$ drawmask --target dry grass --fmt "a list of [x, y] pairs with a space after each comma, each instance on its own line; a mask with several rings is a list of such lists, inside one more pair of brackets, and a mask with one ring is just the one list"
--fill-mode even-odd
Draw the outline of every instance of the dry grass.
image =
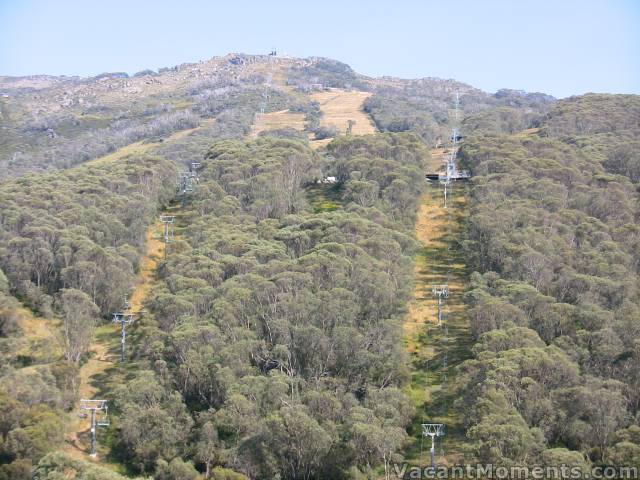
[[363, 110], [363, 102], [372, 94], [368, 92], [356, 91], [348, 91], [337, 89], [329, 89], [331, 90], [314, 93], [310, 97], [319, 103], [323, 115], [321, 120], [321, 124], [327, 126], [335, 126], [339, 133], [345, 133], [348, 125], [348, 120], [353, 120], [357, 123], [353, 124], [352, 134], [357, 135], [373, 134], [376, 130], [369, 118]]
[[[415, 351], [415, 336], [426, 322], [435, 323], [437, 314], [437, 304], [431, 293], [431, 285], [435, 283], [441, 283], [441, 277], [436, 271], [433, 264], [433, 259], [425, 254], [417, 256], [414, 268], [414, 297], [409, 306], [408, 314], [403, 325], [404, 333], [408, 343], [409, 352]], [[431, 195], [426, 194], [421, 198], [415, 230], [416, 236], [425, 249], [447, 248], [441, 239], [445, 234], [447, 225], [442, 206], [433, 201]]]
[[[93, 377], [103, 372], [114, 364], [116, 360], [116, 355], [110, 354], [108, 345], [101, 343], [93, 343], [90, 349], [91, 357], [80, 369], [80, 381], [79, 392], [81, 398], [92, 399], [98, 390], [92, 381]], [[110, 325], [107, 328], [115, 328]]]
[[[353, 135], [375, 134], [375, 127], [363, 110], [363, 103], [372, 93], [357, 91], [348, 91], [337, 89], [310, 94], [311, 98], [319, 103], [322, 113], [321, 126], [335, 126], [340, 134], [345, 134], [350, 119], [355, 121], [352, 130]], [[256, 137], [261, 132], [268, 130], [287, 128], [292, 128], [303, 132], [305, 115], [301, 113], [295, 113], [285, 110], [264, 114], [258, 115], [252, 129], [251, 136]], [[309, 138], [311, 148], [316, 149], [327, 145], [333, 139], [313, 140], [310, 133]]]
[[294, 113], [287, 110], [280, 111], [257, 115], [256, 121], [252, 128], [251, 137], [257, 137], [259, 133], [268, 130], [288, 128], [292, 128], [300, 131], [304, 131], [304, 121], [305, 115], [302, 113]]
[[[420, 422], [441, 422], [447, 425], [447, 434], [444, 439], [445, 457], [439, 457], [437, 462], [447, 465], [456, 464], [464, 460], [464, 430], [460, 413], [454, 405], [457, 379], [456, 367], [470, 356], [470, 345], [469, 326], [462, 297], [466, 287], [467, 275], [461, 252], [455, 249], [453, 240], [458, 236], [466, 214], [465, 201], [462, 185], [455, 185], [449, 208], [444, 208], [441, 189], [432, 187], [421, 197], [415, 231], [416, 236], [422, 245], [416, 260], [414, 271], [414, 296], [410, 304], [403, 326], [405, 345], [411, 361], [411, 382], [407, 388], [407, 392], [416, 408], [416, 415], [408, 430], [413, 440], [405, 452], [405, 457], [412, 465], [423, 465], [429, 460], [421, 441]], [[431, 284], [448, 283], [450, 292], [449, 297], [443, 310], [448, 331], [448, 340], [444, 342], [444, 328], [437, 325], [437, 300], [432, 296]], [[424, 167], [431, 171], [441, 164], [444, 151], [440, 149], [431, 152], [432, 156]], [[448, 379], [444, 378], [443, 358], [446, 351]]]
[[156, 223], [147, 230], [146, 237], [146, 250], [145, 254], [141, 260], [135, 287], [129, 301], [133, 311], [140, 311], [143, 307], [143, 301], [145, 300], [154, 281], [153, 275], [155, 271], [158, 261], [164, 254], [164, 243], [160, 240], [163, 227], [162, 223]]
[[55, 360], [61, 355], [61, 348], [56, 333], [59, 323], [58, 321], [35, 316], [31, 311], [23, 307], [19, 307], [16, 311], [18, 318], [18, 326], [20, 327], [22, 334], [18, 340], [20, 346], [16, 353], [20, 356], [30, 359], [34, 365], [22, 368], [29, 369], [36, 368], [37, 365]]
[[[431, 288], [432, 284], [448, 283], [452, 298], [462, 294], [464, 287], [461, 279], [465, 266], [458, 263], [449, 263], [434, 252], [447, 250], [446, 236], [455, 236], [459, 228], [456, 219], [451, 217], [449, 209], [443, 209], [443, 198], [438, 195], [426, 194], [421, 198], [415, 230], [415, 235], [423, 246], [423, 252], [416, 259], [414, 267], [414, 297], [408, 308], [408, 313], [404, 323], [404, 331], [409, 351], [415, 351], [416, 345], [416, 337], [426, 323], [437, 324], [437, 301], [432, 295]], [[454, 304], [450, 302], [448, 306], [449, 311], [462, 308], [462, 304]], [[456, 198], [457, 208], [463, 208], [464, 198]], [[450, 270], [449, 279], [443, 272]]]
[[310, 141], [310, 145], [312, 149], [319, 149], [317, 148], [323, 147], [330, 143], [333, 139], [332, 138], [328, 138], [326, 139], [318, 140], [314, 140]]
[[24, 307], [20, 307], [17, 311], [18, 317], [19, 317], [18, 322], [24, 336], [28, 338], [37, 339], [47, 339], [45, 338], [53, 339], [54, 335], [52, 327], [54, 326], [54, 322], [40, 317], [36, 317], [33, 313]]

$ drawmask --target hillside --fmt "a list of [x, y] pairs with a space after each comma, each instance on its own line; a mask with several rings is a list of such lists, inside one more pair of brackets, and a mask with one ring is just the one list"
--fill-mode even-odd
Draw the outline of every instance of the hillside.
[[[114, 72], [93, 77], [0, 77], [0, 365], [0, 480], [156, 478], [162, 480], [238, 479], [392, 479], [399, 464], [425, 468], [430, 461], [421, 423], [442, 422], [447, 427], [435, 453], [439, 466], [481, 461], [498, 466], [525, 465], [623, 466], [640, 464], [639, 388], [640, 296], [639, 168], [640, 101], [633, 95], [586, 95], [558, 101], [545, 94], [505, 90], [490, 94], [453, 80], [368, 78], [331, 59], [234, 54], [130, 76]], [[441, 170], [452, 149], [459, 164], [473, 174], [468, 182], [454, 182], [446, 208], [439, 181], [429, 183], [424, 175]], [[109, 425], [98, 425], [96, 455], [91, 457], [90, 416], [78, 408], [82, 397], [107, 400]], [[126, 331], [126, 361], [119, 361], [120, 329], [111, 323], [113, 313], [136, 312]], [[442, 323], [438, 323], [433, 284], [449, 285]], [[166, 244], [160, 216], [174, 218]], [[461, 145], [452, 145], [451, 128], [459, 128]]]
[[[547, 104], [552, 98], [544, 95], [505, 91], [490, 95], [459, 82], [430, 78], [419, 80], [405, 80], [390, 78], [373, 79], [358, 74], [345, 64], [331, 60], [314, 57], [306, 59], [258, 55], [231, 54], [196, 63], [187, 63], [156, 71], [144, 70], [130, 77], [122, 73], [105, 73], [92, 78], [35, 76], [31, 77], [0, 77], [0, 174], [13, 176], [32, 171], [67, 168], [111, 153], [136, 142], [161, 142], [175, 132], [184, 131], [215, 121], [207, 135], [225, 138], [239, 138], [249, 133], [258, 111], [303, 114], [307, 130], [320, 139], [333, 137], [336, 133], [345, 131], [348, 118], [337, 118], [333, 121], [318, 119], [318, 108], [329, 88], [374, 93], [366, 96], [365, 109], [379, 130], [395, 132], [412, 130], [418, 132], [429, 142], [445, 137], [453, 92], [462, 94], [461, 109], [465, 112], [474, 112], [494, 106], [527, 106], [530, 111]], [[370, 132], [368, 118], [353, 118], [355, 131]], [[339, 110], [345, 102], [334, 103]]]
[[536, 457], [549, 466], [557, 462], [580, 465], [586, 460], [602, 465], [638, 465], [638, 391], [640, 315], [639, 264], [640, 245], [638, 179], [634, 172], [639, 159], [628, 146], [640, 133], [639, 97], [616, 95], [588, 95], [559, 102], [537, 123], [538, 129], [511, 135], [477, 135], [465, 142], [461, 156], [474, 173], [465, 251], [474, 271], [467, 299], [475, 342], [473, 359], [463, 366], [465, 381], [459, 392], [461, 407], [468, 412], [468, 432], [475, 456], [483, 461], [504, 464], [523, 464]]

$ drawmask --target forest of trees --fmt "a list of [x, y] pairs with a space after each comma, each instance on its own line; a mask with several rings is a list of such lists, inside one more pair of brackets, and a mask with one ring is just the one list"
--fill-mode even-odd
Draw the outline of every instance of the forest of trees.
[[462, 161], [473, 171], [468, 229], [464, 247], [474, 273], [466, 296], [475, 343], [475, 358], [465, 364], [458, 404], [467, 414], [467, 432], [476, 459], [503, 465], [560, 464], [585, 465], [589, 462], [603, 465], [640, 466], [640, 209], [637, 171], [640, 155], [627, 141], [640, 135], [640, 99], [635, 96], [589, 95], [558, 102], [537, 124], [539, 132], [512, 135], [496, 134], [494, 128], [467, 139], [461, 150]]
[[[312, 152], [306, 141], [265, 136], [254, 141], [220, 140], [208, 150], [195, 197], [181, 214], [177, 238], [158, 273], [160, 284], [147, 300], [148, 313], [134, 331], [136, 367], [127, 383], [112, 394], [116, 419], [112, 448], [133, 471], [169, 480], [197, 478], [198, 471], [210, 478], [234, 478], [234, 470], [252, 477], [311, 478], [346, 478], [398, 460], [413, 407], [400, 389], [408, 377], [399, 327], [411, 289], [411, 256], [416, 245], [412, 237], [416, 202], [424, 185], [422, 173], [427, 151], [418, 137], [408, 134], [389, 134], [338, 139], [329, 145], [327, 155]], [[0, 396], [0, 478], [28, 478], [34, 464], [41, 479], [55, 478], [60, 471], [74, 470], [78, 478], [120, 478], [115, 473], [52, 453], [62, 441], [64, 413], [75, 409], [78, 370], [100, 317], [117, 308], [132, 282], [147, 225], [159, 206], [172, 198], [176, 165], [160, 157], [147, 156], [95, 163], [54, 174], [25, 176], [16, 182], [3, 184], [2, 239], [0, 289], [3, 363]], [[60, 317], [60, 355], [44, 361], [20, 358], [14, 295], [40, 315]], [[339, 184], [323, 186], [341, 208], [324, 211], [311, 205], [307, 188], [326, 175], [336, 175]]]
[[287, 73], [287, 83], [304, 89], [308, 87], [312, 84], [318, 84], [325, 88], [368, 89], [364, 78], [356, 73], [349, 65], [335, 60], [318, 57], [313, 57], [304, 65], [300, 65], [292, 67]]
[[[427, 78], [416, 80], [403, 80], [393, 79], [375, 86], [373, 95], [365, 101], [364, 110], [369, 113], [380, 131], [397, 132], [410, 131], [418, 134], [428, 145], [445, 144], [449, 138], [451, 126], [462, 120], [462, 130], [465, 134], [478, 128], [484, 131], [495, 130], [499, 132], [511, 133], [525, 128], [554, 102], [554, 98], [548, 95], [503, 89], [492, 95], [459, 82], [434, 78]], [[455, 118], [453, 108], [456, 92], [459, 96], [459, 118]]]
[[[406, 375], [399, 325], [403, 308], [411, 290], [412, 229], [416, 200], [423, 185], [421, 171], [426, 152], [418, 138], [407, 134], [338, 140], [329, 146], [331, 156], [324, 160], [299, 141], [268, 137], [254, 141], [227, 141], [216, 143], [206, 156], [196, 197], [180, 219], [184, 225], [160, 274], [163, 285], [155, 289], [147, 304], [155, 320], [145, 320], [137, 353], [141, 368], [133, 381], [117, 397], [116, 406], [123, 414], [118, 438], [130, 464], [140, 472], [153, 472], [162, 461], [170, 462], [176, 456], [190, 460], [208, 474], [214, 466], [222, 465], [256, 478], [343, 478], [352, 468], [364, 471], [396, 458], [406, 436], [405, 428], [413, 410], [400, 388]], [[322, 177], [320, 167], [339, 176], [341, 210], [313, 213], [302, 187]], [[143, 436], [139, 425], [147, 424]]]
[[70, 288], [84, 291], [103, 313], [108, 313], [121, 304], [122, 299], [132, 282], [140, 251], [143, 247], [146, 228], [159, 205], [166, 204], [174, 195], [174, 180], [177, 170], [176, 165], [159, 157], [147, 156], [126, 157], [116, 164], [107, 162], [92, 164], [60, 173], [24, 176], [20, 180], [0, 184], [0, 202], [3, 207], [0, 214], [0, 267], [9, 280], [15, 294], [34, 310], [46, 316], [50, 314], [54, 295], [61, 289]]
[[[464, 296], [473, 343], [471, 357], [458, 369], [452, 413], [465, 419], [467, 460], [503, 465], [640, 465], [640, 98], [632, 95], [587, 95], [558, 101], [544, 94], [501, 90], [492, 95], [451, 80], [367, 79], [342, 63], [326, 59], [304, 59], [283, 70], [288, 89], [265, 85], [268, 58], [239, 55], [231, 57], [219, 74], [149, 96], [129, 107], [96, 100], [41, 114], [19, 109], [20, 100], [85, 84], [93, 87], [123, 76], [110, 74], [84, 80], [62, 79], [47, 90], [10, 90], [18, 99], [0, 100], [0, 112], [9, 127], [0, 134], [0, 226], [0, 480], [120, 480], [131, 477], [162, 480], [322, 479], [379, 478], [401, 459], [415, 411], [406, 389], [411, 373], [400, 327], [413, 292], [416, 207], [425, 188], [425, 163], [435, 142], [449, 139], [454, 93], [460, 91], [461, 164], [473, 173], [467, 196], [468, 217], [455, 246], [463, 250], [471, 276]], [[66, 422], [77, 413], [79, 374], [97, 329], [119, 307], [135, 281], [149, 226], [168, 205], [177, 209], [175, 234], [166, 259], [160, 260], [144, 305], [145, 313], [129, 330], [129, 362], [119, 368], [121, 384], [108, 386], [112, 425], [100, 433], [109, 466], [78, 460], [61, 453]], [[381, 133], [365, 136], [339, 135], [319, 151], [309, 148], [308, 133], [327, 139], [337, 133], [321, 127], [321, 108], [300, 92], [312, 84], [372, 91], [364, 107]], [[284, 128], [247, 138], [259, 108], [305, 113], [305, 132]], [[178, 211], [175, 184], [176, 173], [193, 161], [201, 162], [196, 190]], [[143, 138], [151, 146], [146, 153], [93, 161], [88, 160]], [[22, 324], [27, 319], [48, 324], [49, 334], [32, 339]], [[154, 85], [187, 67], [135, 75]], [[191, 134], [166, 142], [169, 133], [202, 125]], [[254, 73], [238, 77], [246, 65], [258, 65]]]
[[[79, 365], [92, 339], [92, 334], [102, 315], [107, 315], [120, 306], [133, 281], [148, 225], [159, 207], [174, 197], [175, 163], [155, 157], [128, 157], [117, 164], [105, 162], [87, 165], [60, 173], [41, 175], [27, 175], [13, 182], [3, 182], [0, 186], [0, 343], [0, 479], [28, 479], [32, 463], [61, 445], [65, 412], [76, 408]], [[40, 339], [25, 355], [18, 320], [18, 300], [40, 315], [50, 318], [55, 314], [60, 320], [59, 336]]]

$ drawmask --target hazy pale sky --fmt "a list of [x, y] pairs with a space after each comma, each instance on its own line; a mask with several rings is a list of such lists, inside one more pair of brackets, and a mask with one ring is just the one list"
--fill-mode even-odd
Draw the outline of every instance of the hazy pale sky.
[[231, 52], [266, 53], [272, 48], [296, 56], [324, 56], [347, 62], [358, 72], [373, 76], [389, 75], [407, 78], [431, 76], [456, 79], [491, 92], [503, 87], [545, 92], [560, 97], [589, 92], [640, 93], [640, 0], [487, 0], [435, 1], [427, 0], [359, 1], [335, 0], [299, 1], [111, 0], [0, 0], [0, 75], [56, 74], [91, 76], [108, 71], [136, 71], [192, 62]]

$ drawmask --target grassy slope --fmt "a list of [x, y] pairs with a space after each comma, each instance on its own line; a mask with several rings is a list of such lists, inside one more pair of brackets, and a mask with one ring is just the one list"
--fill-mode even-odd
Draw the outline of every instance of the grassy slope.
[[288, 110], [279, 111], [256, 115], [256, 121], [252, 127], [251, 137], [257, 137], [259, 133], [267, 130], [271, 130], [287, 128], [292, 128], [299, 131], [304, 131], [305, 115], [302, 113], [295, 113]]
[[[355, 123], [352, 128], [352, 135], [374, 134], [376, 130], [370, 118], [363, 110], [363, 103], [372, 93], [354, 90], [332, 89], [309, 95], [311, 99], [319, 103], [322, 114], [321, 125], [326, 126], [335, 126], [339, 133], [345, 133], [349, 121], [354, 119]], [[261, 132], [274, 129], [291, 128], [300, 131], [304, 131], [305, 115], [285, 110], [258, 115], [256, 117], [256, 121], [252, 128], [251, 136], [255, 137]], [[332, 139], [312, 140], [310, 135], [310, 146], [315, 149], [327, 145]], [[291, 88], [283, 84], [279, 86], [291, 93]], [[297, 95], [304, 96], [298, 92], [292, 92]]]
[[330, 90], [312, 94], [311, 98], [319, 103], [323, 116], [321, 120], [321, 124], [327, 126], [335, 126], [341, 134], [345, 132], [350, 119], [356, 122], [353, 126], [352, 133], [358, 135], [372, 134], [376, 131], [374, 126], [370, 119], [363, 109], [363, 102], [372, 94], [368, 92], [356, 91], [349, 91], [337, 89], [330, 89]]
[[[469, 324], [462, 300], [462, 295], [466, 287], [468, 274], [456, 242], [466, 214], [465, 201], [465, 187], [457, 183], [449, 209], [444, 209], [441, 185], [434, 185], [422, 196], [416, 227], [416, 236], [423, 245], [416, 258], [415, 273], [415, 294], [404, 323], [404, 335], [411, 362], [411, 382], [407, 390], [416, 408], [416, 416], [409, 430], [412, 440], [405, 453], [408, 462], [417, 465], [426, 465], [429, 461], [429, 439], [422, 444], [420, 423], [446, 423], [446, 434], [437, 451], [438, 456], [445, 455], [437, 461], [448, 464], [459, 463], [463, 457], [465, 439], [459, 416], [453, 405], [457, 366], [469, 357], [472, 343], [469, 333]], [[450, 293], [444, 310], [448, 336], [446, 340], [444, 328], [437, 325], [437, 303], [431, 292], [431, 284], [449, 283]], [[426, 168], [438, 171], [441, 155], [434, 152], [432, 158], [434, 163]], [[445, 352], [447, 358], [446, 381], [443, 367]]]

